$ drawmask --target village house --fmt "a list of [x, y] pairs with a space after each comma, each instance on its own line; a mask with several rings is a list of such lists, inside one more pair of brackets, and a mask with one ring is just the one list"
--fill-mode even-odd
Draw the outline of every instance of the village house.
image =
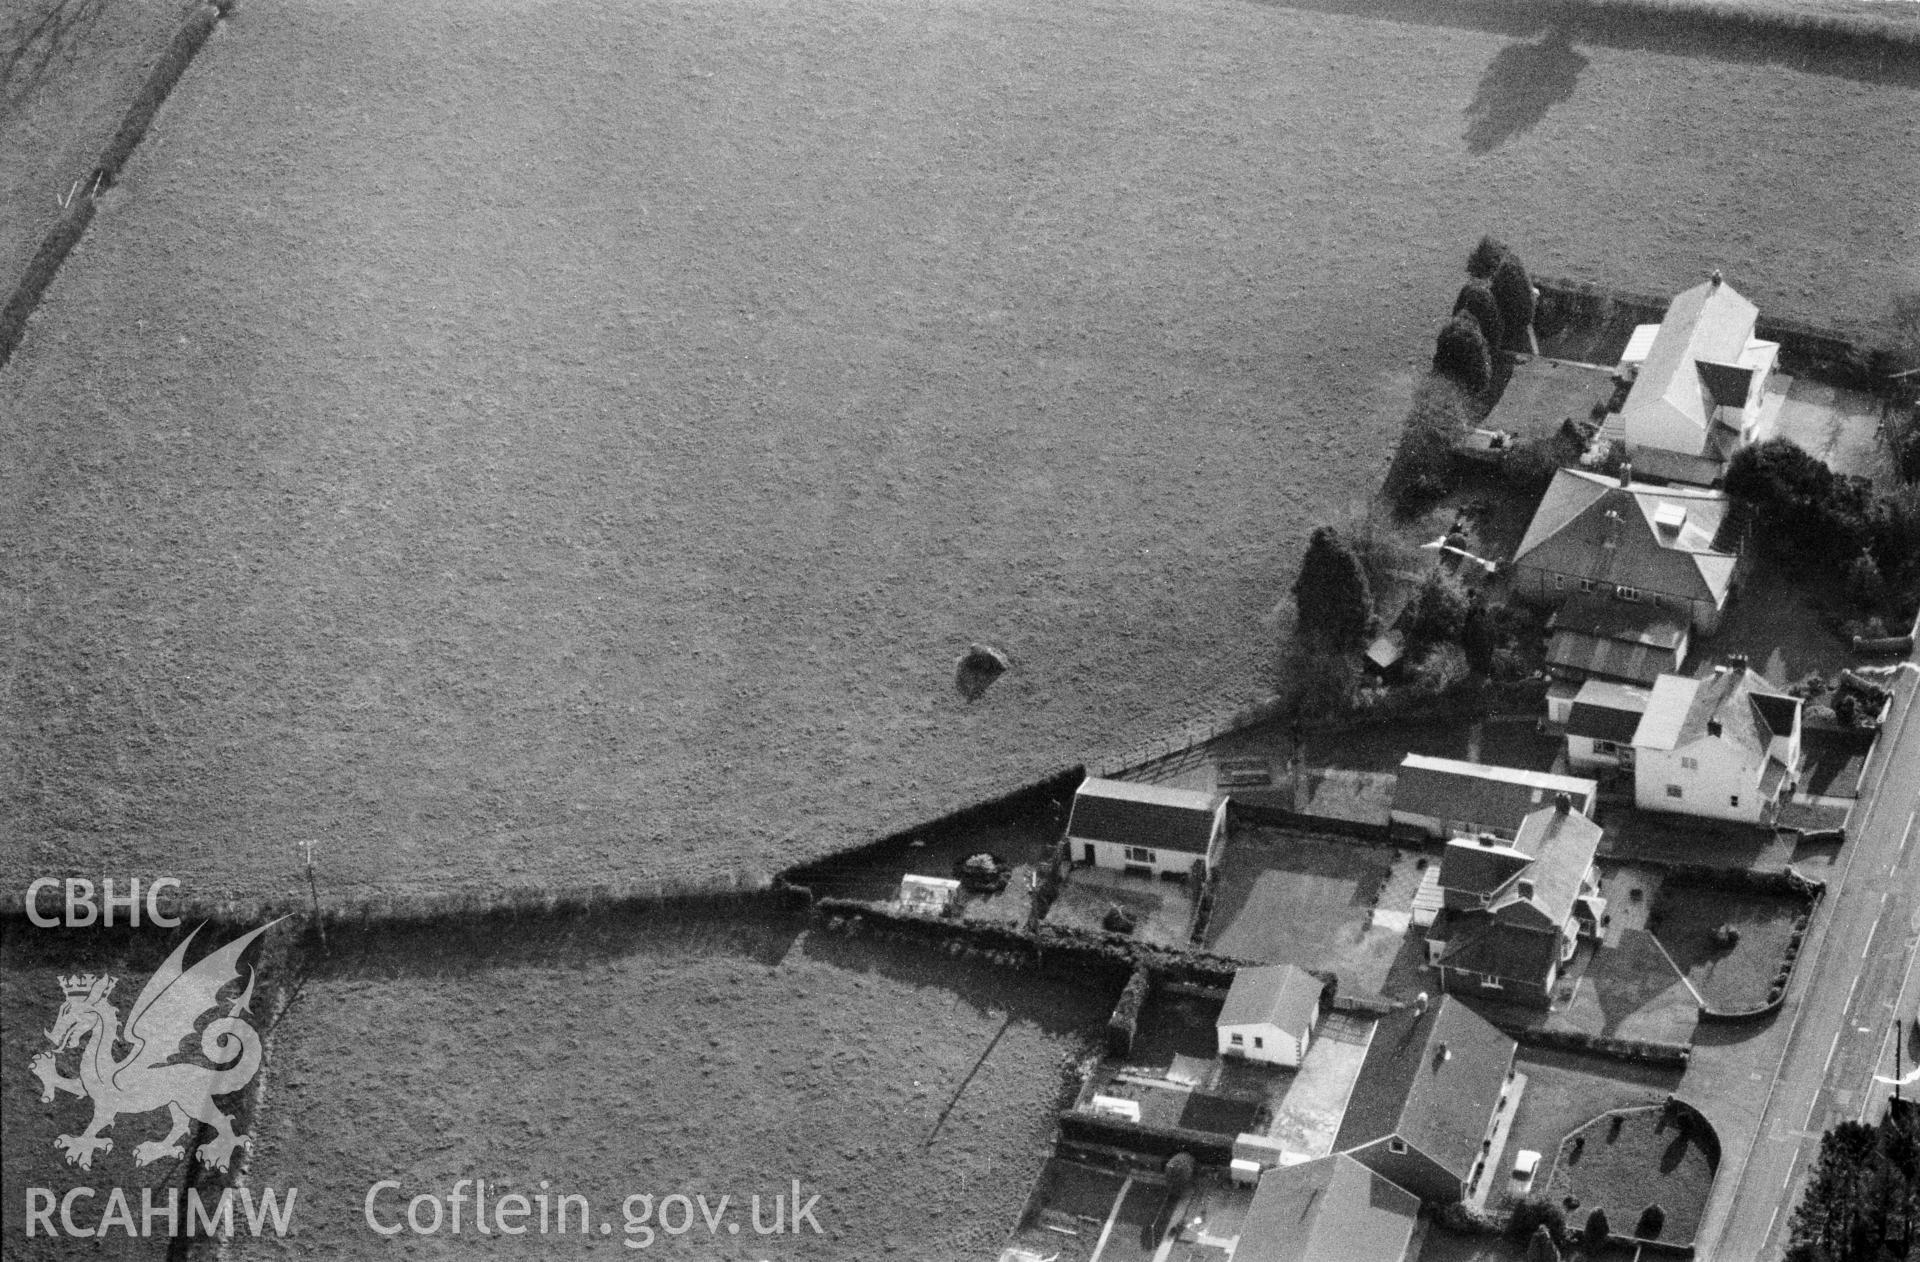
[[1633, 740], [1652, 695], [1651, 689], [1601, 680], [1590, 680], [1583, 683], [1571, 697], [1564, 723], [1569, 769], [1592, 776], [1633, 767]]
[[1508, 840], [1514, 838], [1527, 814], [1552, 803], [1556, 794], [1568, 794], [1576, 811], [1591, 816], [1599, 788], [1593, 780], [1408, 753], [1398, 769], [1390, 812], [1391, 824], [1420, 830], [1432, 838], [1485, 834]]
[[[1604, 596], [1581, 593], [1571, 596], [1550, 615], [1548, 627], [1547, 669], [1557, 683], [1550, 697], [1563, 696], [1568, 707], [1578, 684], [1593, 679], [1649, 687], [1660, 674], [1679, 672], [1690, 643], [1690, 618], [1657, 604], [1623, 601]], [[1549, 715], [1556, 724], [1565, 722], [1565, 713]]]
[[1420, 1204], [1417, 1196], [1348, 1156], [1337, 1154], [1269, 1170], [1262, 1176], [1240, 1228], [1232, 1262], [1404, 1262], [1410, 1250]]
[[1557, 469], [1513, 558], [1512, 589], [1517, 598], [1551, 606], [1583, 594], [1658, 607], [1682, 618], [1696, 633], [1711, 634], [1745, 570], [1730, 500], [1721, 492], [1691, 487], [1659, 487], [1619, 480], [1581, 469]]
[[1621, 411], [1622, 430], [1630, 461], [1647, 476], [1705, 487], [1717, 484], [1734, 452], [1753, 439], [1780, 345], [1754, 337], [1759, 310], [1715, 273], [1709, 280], [1674, 297], [1660, 325], [1640, 327], [1622, 360], [1622, 370], [1633, 374], [1633, 382]]
[[1454, 839], [1445, 847], [1437, 878], [1442, 906], [1428, 933], [1428, 962], [1439, 971], [1443, 989], [1542, 1007], [1549, 1005], [1562, 968], [1571, 960], [1582, 937], [1599, 938], [1606, 913], [1594, 860], [1603, 831], [1594, 821], [1572, 809], [1572, 800], [1562, 793], [1552, 805], [1529, 814], [1511, 843], [1487, 836]]
[[1461, 1201], [1485, 1171], [1489, 1141], [1498, 1117], [1512, 1102], [1508, 1099], [1516, 1042], [1453, 997], [1442, 994], [1436, 1003], [1423, 1000], [1380, 1019], [1344, 1115], [1333, 1147], [1436, 1208]]
[[1141, 875], [1188, 876], [1198, 863], [1208, 872], [1218, 860], [1225, 834], [1226, 798], [1218, 794], [1090, 777], [1076, 791], [1066, 831], [1071, 860]]
[[1797, 781], [1801, 764], [1802, 702], [1782, 692], [1747, 667], [1745, 659], [1736, 658], [1698, 679], [1669, 674], [1657, 680], [1632, 740], [1636, 805], [1645, 810], [1673, 812], [1757, 824], [1770, 822]]
[[1297, 1069], [1304, 1057], [1318, 1018], [1324, 983], [1291, 963], [1266, 966], [1239, 968], [1215, 1024], [1219, 1055]]

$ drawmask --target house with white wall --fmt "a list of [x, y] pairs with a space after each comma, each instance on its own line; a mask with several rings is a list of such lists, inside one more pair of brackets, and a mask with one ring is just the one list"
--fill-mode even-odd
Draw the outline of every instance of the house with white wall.
[[1797, 782], [1801, 765], [1802, 703], [1748, 668], [1744, 659], [1736, 659], [1699, 678], [1666, 674], [1657, 680], [1633, 739], [1635, 802], [1639, 808], [1757, 824], [1770, 822]]
[[1752, 439], [1780, 349], [1779, 344], [1755, 337], [1758, 307], [1732, 289], [1717, 271], [1705, 282], [1675, 296], [1652, 338], [1635, 340], [1646, 348], [1644, 361], [1622, 365], [1636, 375], [1621, 410], [1629, 459], [1644, 475], [1707, 487], [1718, 483], [1732, 454]]
[[1241, 968], [1237, 971], [1216, 1024], [1218, 1055], [1297, 1069], [1305, 1055], [1318, 1019], [1324, 983], [1291, 963]]
[[1601, 680], [1587, 680], [1573, 695], [1563, 720], [1569, 769], [1589, 776], [1633, 767], [1633, 740], [1652, 697], [1652, 689]]
[[1227, 799], [1224, 795], [1089, 776], [1076, 791], [1066, 832], [1071, 861], [1145, 875], [1188, 876], [1199, 862], [1209, 871], [1218, 861], [1225, 834]]

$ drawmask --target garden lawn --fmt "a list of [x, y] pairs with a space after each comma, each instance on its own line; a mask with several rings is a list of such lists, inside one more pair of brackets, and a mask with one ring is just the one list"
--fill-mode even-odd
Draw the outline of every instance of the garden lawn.
[[[1632, 1064], [1620, 1060], [1542, 1049], [1522, 1049], [1516, 1057], [1515, 1069], [1527, 1077], [1501, 1157], [1507, 1169], [1519, 1150], [1529, 1149], [1549, 1155], [1558, 1151], [1562, 1141], [1574, 1130], [1607, 1110], [1660, 1102], [1680, 1083], [1680, 1072]], [[1511, 1179], [1501, 1178], [1489, 1194], [1487, 1208], [1494, 1211], [1510, 1205]]]
[[[235, 1249], [238, 1257], [347, 1257], [383, 1248], [362, 1217], [367, 1189], [382, 1178], [400, 1180], [398, 1212], [419, 1192], [444, 1196], [458, 1178], [485, 1178], [495, 1193], [577, 1192], [624, 1238], [623, 1198], [636, 1193], [730, 1196], [739, 1222], [757, 1193], [765, 1213], [794, 1183], [821, 1197], [815, 1212], [823, 1234], [768, 1236], [705, 1229], [671, 1242], [673, 1256], [841, 1259], [990, 1257], [1013, 1226], [1046, 1153], [1063, 1085], [1062, 1063], [1091, 1049], [1112, 997], [897, 946], [804, 934], [797, 923], [726, 907], [710, 913], [655, 913], [617, 922], [523, 921], [451, 933], [355, 935], [342, 930], [275, 1032], [267, 1119], [255, 1132], [253, 1184], [301, 1189], [297, 1237]], [[609, 1241], [571, 1233], [539, 1238], [541, 1257], [605, 1256]], [[442, 1234], [432, 1244], [457, 1256], [498, 1256], [497, 1240]]]
[[[1664, 883], [1654, 914], [1653, 932], [1701, 996], [1713, 1007], [1725, 1011], [1747, 1011], [1764, 1005], [1777, 972], [1786, 965], [1785, 955], [1798, 916], [1810, 911], [1807, 901], [1789, 896], [1682, 885]], [[1713, 937], [1720, 925], [1730, 925], [1739, 932], [1738, 942], [1729, 949], [1718, 946]]]
[[[301, 842], [313, 840], [322, 900], [759, 877], [1063, 769], [1264, 689], [1298, 552], [1312, 527], [1372, 494], [1473, 242], [1496, 231], [1537, 271], [1673, 293], [1717, 267], [1766, 311], [1880, 333], [1913, 274], [1920, 165], [1888, 158], [1920, 125], [1920, 92], [1753, 62], [1586, 45], [1560, 52], [1498, 33], [1228, 0], [936, 3], [433, 0], [397, 5], [248, 0], [194, 62], [0, 377], [0, 590], [15, 661], [0, 721], [0, 889], [46, 872], [166, 871], [192, 899], [302, 900]], [[954, 694], [953, 663], [975, 639], [1007, 651], [1014, 669], [972, 705]]]
[[1571, 1194], [1579, 1199], [1579, 1207], [1567, 1216], [1576, 1231], [1594, 1209], [1605, 1209], [1612, 1232], [1623, 1235], [1636, 1235], [1639, 1216], [1648, 1205], [1659, 1205], [1665, 1212], [1664, 1226], [1655, 1238], [1681, 1244], [1692, 1242], [1708, 1198], [1717, 1165], [1717, 1156], [1692, 1130], [1682, 1131], [1658, 1106], [1625, 1112], [1617, 1138], [1608, 1119], [1599, 1120], [1579, 1132], [1585, 1141], [1575, 1154], [1575, 1136], [1567, 1137], [1543, 1192], [1555, 1204]]

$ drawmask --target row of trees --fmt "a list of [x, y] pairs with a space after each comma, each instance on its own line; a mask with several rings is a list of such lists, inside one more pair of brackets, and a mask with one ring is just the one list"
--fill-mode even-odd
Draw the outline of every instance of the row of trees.
[[1812, 1180], [1792, 1217], [1787, 1262], [1894, 1262], [1912, 1257], [1920, 1245], [1920, 1110], [1903, 1108], [1890, 1111], [1877, 1126], [1845, 1121], [1823, 1136]]
[[1494, 381], [1494, 353], [1504, 350], [1524, 352], [1532, 350], [1531, 329], [1536, 302], [1531, 280], [1517, 255], [1504, 243], [1485, 235], [1467, 259], [1469, 279], [1458, 294], [1450, 321], [1439, 333], [1432, 367], [1480, 394]]

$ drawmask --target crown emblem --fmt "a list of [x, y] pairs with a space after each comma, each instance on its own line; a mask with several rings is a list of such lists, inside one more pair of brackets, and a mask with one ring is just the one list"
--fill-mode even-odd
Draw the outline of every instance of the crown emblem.
[[[59, 979], [63, 992], [70, 997], [84, 997], [88, 995], [96, 981], [102, 980], [92, 973], [80, 975], [62, 976]], [[114, 984], [114, 979], [107, 978], [107, 991], [110, 992]]]

